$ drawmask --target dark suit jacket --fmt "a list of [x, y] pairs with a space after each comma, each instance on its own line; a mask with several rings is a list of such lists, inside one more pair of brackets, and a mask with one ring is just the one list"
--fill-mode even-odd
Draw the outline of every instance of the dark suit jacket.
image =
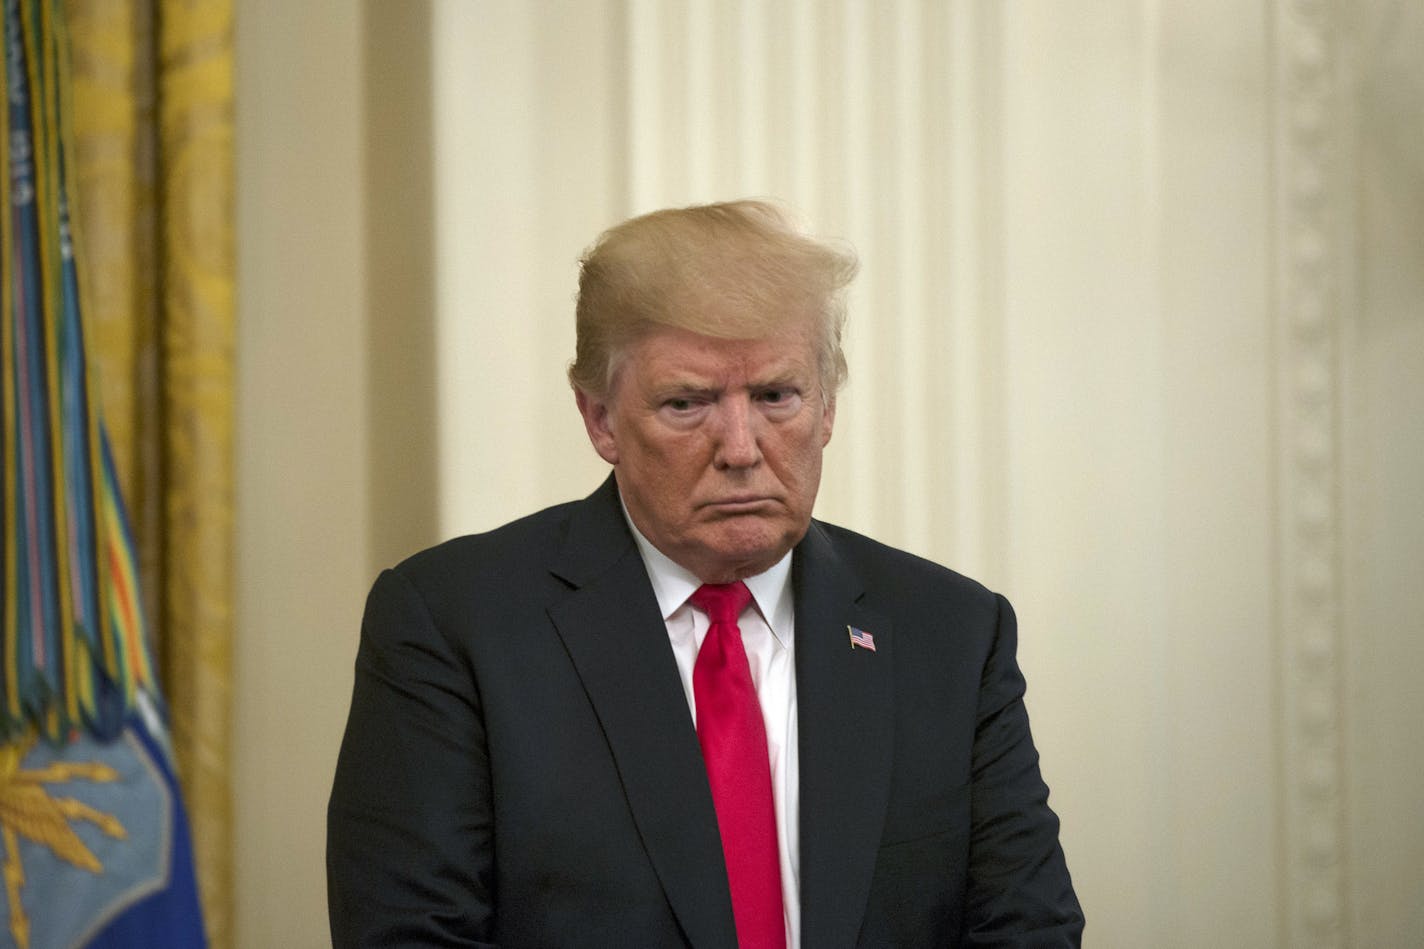
[[[419, 554], [378, 578], [366, 605], [353, 700], [328, 815], [329, 909], [336, 946], [735, 946], [734, 924], [713, 805], [689, 710], [655, 598], [610, 479], [593, 496]], [[814, 522], [793, 555], [800, 789], [800, 882], [803, 946], [1077, 946], [1082, 923], [1031, 742], [1012, 611], [1005, 600], [951, 571], [829, 524]], [[850, 647], [847, 625], [872, 633], [876, 650]]]

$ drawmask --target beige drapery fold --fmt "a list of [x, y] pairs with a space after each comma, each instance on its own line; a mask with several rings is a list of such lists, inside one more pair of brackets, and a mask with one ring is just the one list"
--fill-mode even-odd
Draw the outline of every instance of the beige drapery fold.
[[80, 258], [84, 268], [87, 318], [105, 416], [137, 540], [144, 596], [169, 707], [175, 757], [189, 815], [207, 929], [214, 948], [232, 945], [230, 728], [232, 609], [234, 298], [232, 131], [233, 45], [231, 0], [65, 0], [73, 73]]

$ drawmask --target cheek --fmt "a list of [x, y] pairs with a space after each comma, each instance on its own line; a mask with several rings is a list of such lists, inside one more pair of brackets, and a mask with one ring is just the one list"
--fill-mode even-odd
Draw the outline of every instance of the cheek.
[[633, 451], [624, 453], [625, 467], [637, 472], [639, 481], [650, 498], [656, 498], [662, 507], [668, 507], [689, 501], [699, 480], [708, 467], [702, 444], [693, 437], [649, 437], [644, 433], [639, 438]]
[[821, 473], [822, 461], [820, 451], [816, 450], [808, 459], [802, 473], [802, 481], [800, 487], [803, 496], [804, 504], [808, 507], [813, 504], [818, 490]]
[[665, 477], [673, 477], [674, 473], [687, 467], [690, 459], [695, 453], [695, 447], [689, 439], [665, 433], [654, 433], [640, 432], [637, 443], [637, 454], [640, 467], [655, 477], [662, 473]]
[[807, 432], [801, 437], [784, 446], [786, 454], [785, 476], [789, 487], [794, 489], [798, 494], [803, 495], [803, 501], [808, 504], [812, 501], [818, 486], [822, 462], [822, 444], [819, 439], [819, 432]]

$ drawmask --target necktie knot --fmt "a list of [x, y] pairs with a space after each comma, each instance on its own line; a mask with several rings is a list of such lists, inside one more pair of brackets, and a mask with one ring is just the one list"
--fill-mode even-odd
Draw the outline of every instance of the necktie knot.
[[751, 599], [751, 594], [745, 583], [739, 581], [729, 584], [705, 584], [695, 591], [689, 599], [693, 604], [706, 612], [711, 622], [735, 625], [741, 613]]

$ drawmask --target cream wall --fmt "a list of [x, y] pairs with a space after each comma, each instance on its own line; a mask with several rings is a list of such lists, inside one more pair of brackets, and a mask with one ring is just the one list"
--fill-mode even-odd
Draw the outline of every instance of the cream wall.
[[349, 690], [361, 600], [377, 568], [428, 542], [588, 492], [600, 476], [564, 385], [576, 255], [603, 225], [649, 207], [747, 193], [780, 195], [860, 249], [864, 268], [852, 301], [852, 383], [843, 396], [818, 513], [957, 566], [1010, 595], [1020, 615], [1031, 712], [1094, 946], [1404, 946], [1424, 943], [1424, 754], [1413, 734], [1424, 713], [1423, 563], [1424, 235], [1423, 23], [1416, 4], [1319, 0], [1041, 3], [601, 0], [253, 3], [239, 18], [240, 397], [238, 727], [238, 921], [241, 946], [324, 945], [323, 810]]
[[241, 4], [236, 21], [238, 298], [237, 541], [234, 774], [236, 941], [242, 947], [329, 945], [324, 918], [323, 812], [350, 687], [351, 644], [370, 576], [369, 535], [373, 517], [371, 459], [365, 429], [371, 379], [367, 366], [367, 295], [361, 279], [366, 222], [362, 192], [361, 22], [348, 3], [261, 1]]
[[1347, 806], [1343, 831], [1352, 879], [1351, 920], [1358, 945], [1414, 945], [1424, 941], [1424, 824], [1411, 818], [1424, 796], [1418, 724], [1424, 720], [1424, 583], [1424, 426], [1424, 122], [1424, 73], [1417, 51], [1424, 42], [1424, 5], [1373, 0], [1358, 7], [1364, 16], [1351, 32], [1357, 136], [1352, 142], [1351, 209], [1357, 228], [1350, 258], [1355, 262], [1341, 329], [1341, 505], [1343, 510], [1341, 619], [1345, 636], [1341, 674], [1345, 767], [1342, 792]]

